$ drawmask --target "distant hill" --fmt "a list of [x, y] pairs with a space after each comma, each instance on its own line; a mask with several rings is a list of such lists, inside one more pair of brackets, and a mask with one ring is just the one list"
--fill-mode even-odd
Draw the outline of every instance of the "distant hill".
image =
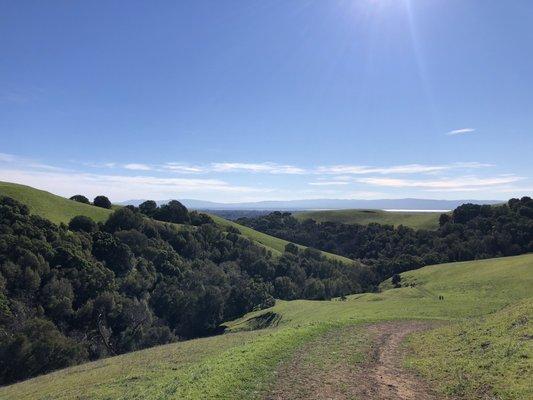
[[[31, 213], [39, 215], [55, 223], [68, 223], [72, 217], [79, 215], [84, 215], [89, 217], [96, 221], [105, 221], [113, 211], [81, 203], [44, 191], [28, 186], [6, 182], [0, 182], [0, 196], [6, 196], [14, 198], [29, 207]], [[264, 247], [275, 255], [280, 256], [284, 251], [287, 241], [269, 235], [224, 219], [215, 215], [211, 215], [217, 225], [225, 227], [232, 226], [238, 229], [242, 235]], [[325, 252], [321, 252], [328, 258], [346, 263], [353, 263], [354, 261], [345, 257]], [[298, 247], [305, 248], [303, 245]]]
[[298, 220], [312, 219], [318, 222], [333, 222], [349, 224], [357, 224], [366, 225], [370, 223], [375, 223], [398, 226], [402, 225], [417, 229], [436, 229], [439, 225], [439, 218], [442, 212], [416, 212], [412, 211], [404, 212], [400, 212], [377, 210], [363, 210], [332, 210], [318, 211], [298, 212], [293, 214]]
[[[391, 209], [414, 210], [451, 210], [465, 203], [482, 204], [493, 204], [502, 203], [502, 200], [477, 200], [473, 199], [455, 200], [444, 200], [422, 199], [408, 198], [404, 199], [357, 200], [335, 199], [315, 199], [283, 201], [268, 201], [237, 203], [221, 203], [190, 199], [179, 199], [185, 206], [191, 209], [224, 210], [275, 210], [279, 211], [314, 210], [357, 209]], [[124, 205], [138, 205], [145, 200], [136, 199], [138, 200], [130, 200], [118, 203]], [[157, 204], [164, 204], [170, 200], [158, 200]]]

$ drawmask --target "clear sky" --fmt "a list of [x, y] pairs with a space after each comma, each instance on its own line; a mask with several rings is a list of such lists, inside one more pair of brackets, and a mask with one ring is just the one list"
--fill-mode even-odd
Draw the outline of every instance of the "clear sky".
[[221, 201], [320, 198], [385, 198], [500, 199], [533, 194], [533, 1], [398, 0], [124, 1], [0, 1], [0, 180], [29, 184], [64, 195], [105, 193], [114, 201], [136, 198], [194, 198]]

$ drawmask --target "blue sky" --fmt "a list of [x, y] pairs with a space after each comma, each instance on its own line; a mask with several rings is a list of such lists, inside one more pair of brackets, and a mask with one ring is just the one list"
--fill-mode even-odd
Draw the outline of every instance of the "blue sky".
[[379, 198], [500, 199], [533, 194], [533, 1], [496, 2], [452, 0], [208, 1], [137, 1], [45, 2], [0, 0], [0, 180], [30, 184], [62, 195], [107, 193], [114, 201], [136, 198], [195, 198], [219, 201], [319, 198]]

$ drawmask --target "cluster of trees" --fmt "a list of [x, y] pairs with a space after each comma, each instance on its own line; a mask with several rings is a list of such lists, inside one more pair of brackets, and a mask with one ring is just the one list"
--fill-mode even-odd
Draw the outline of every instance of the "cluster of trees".
[[97, 223], [84, 216], [74, 217], [68, 225], [57, 225], [36, 215], [30, 215], [27, 206], [4, 196], [0, 201], [0, 384], [6, 384], [81, 362], [179, 340], [216, 333], [222, 321], [238, 317], [249, 311], [274, 305], [274, 298], [291, 299], [301, 298], [324, 299], [364, 290], [375, 280], [370, 269], [356, 263], [350, 266], [325, 259], [320, 252], [310, 249], [303, 251], [290, 244], [281, 257], [275, 257], [239, 234], [237, 229], [222, 230], [206, 215], [190, 212], [177, 201], [158, 208], [154, 202], [146, 202], [138, 207], [126, 207], [116, 210], [105, 223]]
[[396, 227], [377, 224], [362, 225], [328, 222], [318, 223], [311, 219], [300, 222], [289, 213], [276, 212], [256, 218], [241, 218], [237, 222], [263, 232], [289, 241], [360, 260], [365, 264], [373, 267], [373, 271], [377, 279], [385, 279], [399, 273], [425, 265], [515, 255], [533, 251], [533, 200], [527, 196], [520, 199], [512, 199], [500, 206], [465, 204], [457, 208], [451, 214], [442, 214], [440, 218], [440, 226], [436, 231], [416, 230], [403, 226]]
[[[112, 207], [112, 203], [110, 201], [107, 197], [103, 195], [99, 195], [94, 198], [92, 205], [103, 208], [109, 209]], [[86, 196], [78, 194], [71, 197], [70, 196], [70, 200], [71, 200], [86, 204], [91, 204], [89, 200]]]

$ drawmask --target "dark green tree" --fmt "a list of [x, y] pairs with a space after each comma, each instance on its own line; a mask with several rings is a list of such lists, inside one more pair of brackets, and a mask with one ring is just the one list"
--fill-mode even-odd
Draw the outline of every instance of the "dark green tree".
[[88, 198], [82, 195], [81, 195], [77, 194], [79, 195], [75, 195], [71, 197], [70, 196], [70, 201], [71, 200], [86, 204], [90, 204], [90, 202]]
[[97, 227], [96, 223], [90, 218], [81, 214], [80, 216], [76, 216], [71, 219], [68, 226], [71, 231], [92, 233], [92, 232], [96, 231]]
[[103, 208], [110, 209], [112, 205], [110, 201], [106, 196], [100, 195], [98, 196], [96, 196], [93, 201], [93, 205], [99, 207]]

